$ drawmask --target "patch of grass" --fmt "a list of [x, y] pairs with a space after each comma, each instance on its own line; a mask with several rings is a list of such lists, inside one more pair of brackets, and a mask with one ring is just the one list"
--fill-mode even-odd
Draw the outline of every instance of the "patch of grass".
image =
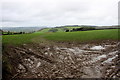
[[26, 43], [31, 43], [33, 38], [34, 38], [41, 35], [43, 33], [37, 32], [35, 33], [29, 34], [25, 34], [11, 35], [3, 35], [2, 38], [2, 42], [3, 44], [7, 44], [18, 45]]
[[49, 35], [50, 34], [45, 34], [44, 37], [45, 38], [49, 40], [58, 41], [76, 41], [83, 42], [87, 41], [100, 40], [109, 40], [107, 39], [113, 40], [117, 40], [118, 38], [118, 29], [111, 29], [109, 30], [98, 30], [84, 31], [70, 32], [63, 32], [53, 33]]

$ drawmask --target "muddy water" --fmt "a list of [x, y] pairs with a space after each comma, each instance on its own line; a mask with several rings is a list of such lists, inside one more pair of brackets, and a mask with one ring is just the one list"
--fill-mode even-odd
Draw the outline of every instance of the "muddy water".
[[[107, 45], [106, 44], [102, 45], [88, 45], [86, 48], [86, 45], [84, 45], [80, 47], [76, 46], [72, 47], [62, 47], [56, 46], [50, 47], [46, 47], [43, 49], [40, 48], [42, 47], [38, 47], [39, 51], [34, 49], [29, 49], [15, 48], [19, 51], [20, 51], [24, 52], [20, 54], [27, 54], [27, 56], [23, 55], [25, 56], [20, 55], [23, 59], [22, 64], [20, 64], [19, 63], [17, 72], [22, 73], [22, 74], [17, 77], [32, 78], [79, 78], [97, 78], [106, 77], [112, 75], [110, 72], [104, 71], [108, 69], [107, 68], [115, 65], [115, 60], [116, 60], [118, 56], [118, 51], [114, 48], [116, 48], [116, 44], [111, 45]], [[114, 77], [118, 77], [117, 74], [114, 74]], [[110, 69], [115, 69], [113, 68], [112, 68]]]

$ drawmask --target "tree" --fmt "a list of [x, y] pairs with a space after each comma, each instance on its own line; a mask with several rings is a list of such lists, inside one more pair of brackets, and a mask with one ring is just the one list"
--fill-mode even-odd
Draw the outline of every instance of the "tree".
[[64, 31], [67, 32], [69, 32], [69, 30]]

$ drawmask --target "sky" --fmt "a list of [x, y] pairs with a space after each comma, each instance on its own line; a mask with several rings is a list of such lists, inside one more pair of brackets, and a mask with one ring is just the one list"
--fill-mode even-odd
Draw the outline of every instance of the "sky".
[[5, 27], [12, 27], [29, 26], [49, 26], [49, 27], [65, 25], [93, 25], [100, 26], [117, 25], [118, 23], [118, 4], [119, 0], [1, 0], [0, 3], [0, 26]]

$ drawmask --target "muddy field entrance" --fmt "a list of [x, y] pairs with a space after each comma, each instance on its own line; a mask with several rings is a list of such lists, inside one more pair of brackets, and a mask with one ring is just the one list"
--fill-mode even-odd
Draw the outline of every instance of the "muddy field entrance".
[[[23, 44], [23, 46], [22, 47], [18, 47], [12, 48], [13, 54], [11, 55], [12, 54], [8, 52], [11, 62], [15, 63], [16, 64], [15, 68], [14, 68], [16, 72], [15, 73], [11, 78], [109, 78], [120, 78], [119, 66], [119, 62], [120, 62], [118, 54], [119, 54], [119, 49], [118, 47], [120, 43], [115, 41], [113, 42], [105, 42], [107, 43], [102, 42], [98, 44], [93, 44], [95, 43], [89, 44], [80, 44], [72, 46], [72, 45], [61, 46], [59, 45], [53, 45], [49, 46], [45, 45], [33, 45]], [[12, 61], [12, 60], [16, 60], [17, 61]], [[17, 58], [14, 58], [15, 57]]]

